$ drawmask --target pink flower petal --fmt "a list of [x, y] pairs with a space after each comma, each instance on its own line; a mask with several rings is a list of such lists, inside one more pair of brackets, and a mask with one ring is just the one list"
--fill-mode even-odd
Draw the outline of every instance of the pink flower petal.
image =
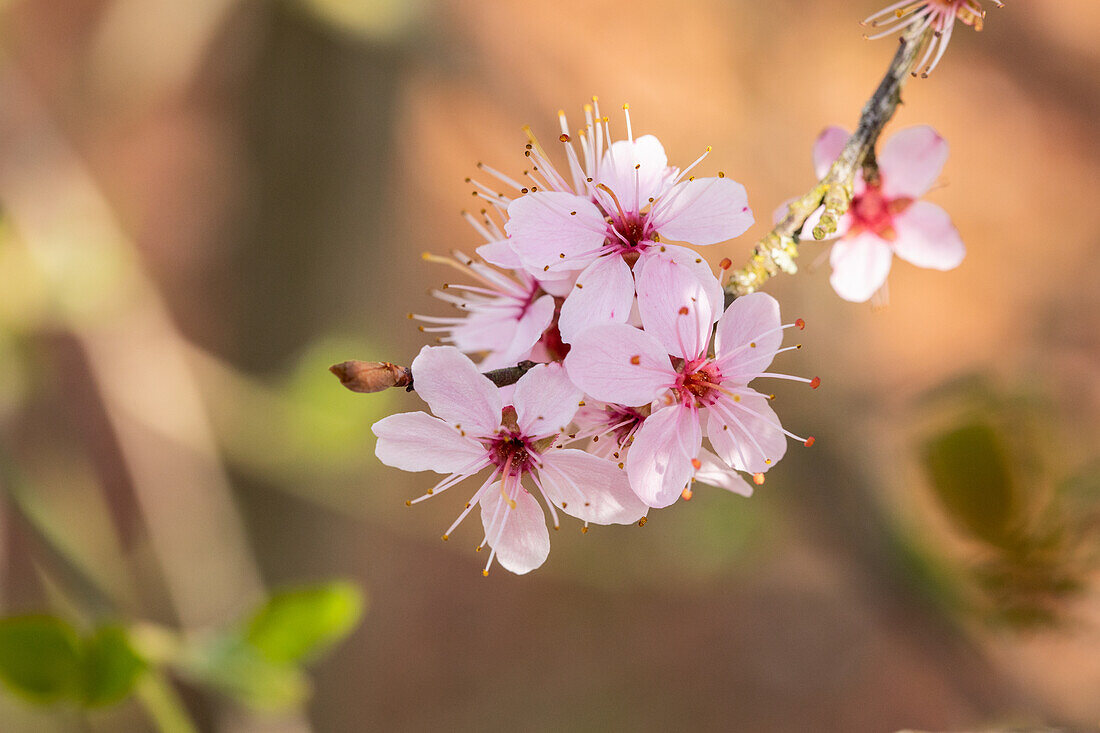
[[[611, 189], [625, 211], [636, 212], [647, 205], [651, 197], [656, 198], [668, 187], [671, 173], [663, 146], [655, 136], [645, 135], [632, 141], [622, 140], [613, 143], [604, 155], [600, 166], [597, 183], [601, 183]], [[617, 207], [609, 201], [608, 210], [615, 211]]]
[[558, 273], [549, 272], [543, 273], [542, 277], [537, 278], [539, 284], [545, 292], [557, 297], [563, 298], [568, 296], [572, 290], [578, 274], [578, 270]]
[[511, 317], [501, 335], [507, 337], [511, 332], [511, 337], [501, 352], [500, 360], [506, 362], [514, 362], [526, 355], [540, 339], [552, 321], [555, 308], [553, 296], [543, 295], [530, 304], [518, 321]]
[[[707, 294], [712, 314], [719, 314], [724, 310], [725, 296], [722, 286], [708, 262], [697, 253], [691, 249], [677, 245], [666, 244], [662, 245], [661, 254], [686, 267], [693, 272]], [[638, 272], [636, 264], [635, 275], [637, 276]]]
[[863, 232], [857, 235], [843, 238], [835, 243], [830, 254], [830, 262], [833, 270], [829, 281], [839, 296], [853, 302], [865, 302], [885, 283], [891, 266], [892, 252], [888, 243], [871, 232]]
[[675, 382], [677, 376], [671, 365], [667, 352], [653, 336], [626, 324], [606, 324], [585, 329], [574, 340], [564, 365], [571, 380], [587, 394], [596, 399], [631, 406], [641, 406], [649, 403]]
[[707, 435], [717, 455], [734, 469], [751, 473], [765, 472], [785, 455], [787, 442], [777, 417], [765, 397], [751, 390], [741, 391], [739, 402], [727, 397], [709, 408]]
[[512, 247], [509, 239], [501, 239], [482, 245], [476, 249], [476, 253], [486, 262], [505, 269], [522, 269], [522, 262]]
[[[509, 495], [507, 499], [503, 496], [500, 483], [495, 484], [483, 493], [479, 501], [482, 522], [487, 540], [502, 567], [516, 574], [524, 574], [541, 566], [548, 556], [550, 547], [549, 536], [542, 507], [534, 497], [516, 481], [508, 481]], [[515, 502], [514, 508], [508, 498]]]
[[588, 199], [565, 192], [549, 191], [538, 191], [521, 196], [513, 200], [508, 208], [509, 219], [504, 228], [510, 237], [511, 246], [529, 272], [537, 277], [547, 272], [582, 269], [595, 259], [606, 235], [606, 224], [598, 208]]
[[705, 449], [701, 449], [697, 458], [700, 462], [700, 468], [696, 470], [695, 477], [698, 482], [727, 490], [745, 497], [751, 497], [754, 491], [753, 486], [746, 481], [741, 475], [721, 462], [716, 455]]
[[948, 143], [930, 126], [916, 126], [899, 131], [884, 144], [878, 156], [878, 163], [881, 174], [883, 192], [887, 198], [907, 197], [918, 198], [927, 192], [941, 172], [948, 155]]
[[518, 426], [525, 436], [536, 438], [561, 433], [571, 421], [584, 394], [571, 382], [560, 364], [537, 365], [519, 380], [513, 395], [513, 404], [516, 410]]
[[663, 239], [685, 242], [699, 246], [714, 244], [735, 238], [746, 231], [755, 220], [747, 202], [747, 195], [743, 186], [729, 178], [719, 177], [715, 178], [699, 178], [679, 183], [655, 204], [649, 218], [649, 225], [660, 234]]
[[625, 470], [612, 463], [580, 450], [564, 449], [545, 453], [539, 475], [546, 497], [565, 512], [582, 520], [598, 524], [628, 524], [636, 521], [646, 514], [648, 509], [632, 490]]
[[818, 180], [822, 179], [828, 172], [835, 159], [840, 155], [850, 136], [849, 131], [837, 126], [831, 126], [822, 131], [815, 142], [813, 150], [813, 162], [815, 174]]
[[768, 367], [781, 344], [783, 337], [778, 300], [765, 293], [757, 292], [736, 299], [718, 321], [715, 340], [715, 354], [723, 377], [745, 385]]
[[386, 465], [407, 471], [422, 471], [429, 470], [444, 474], [467, 470], [481, 458], [488, 461], [485, 449], [477, 441], [461, 435], [458, 429], [439, 419], [422, 412], [410, 412], [391, 415], [375, 423], [371, 430], [378, 437], [375, 452], [379, 460]]
[[650, 507], [662, 508], [673, 504], [687, 485], [694, 471], [691, 460], [697, 455], [701, 447], [701, 433], [697, 416], [689, 409], [678, 404], [655, 411], [639, 428], [627, 457], [627, 470], [631, 486], [640, 499]]
[[918, 201], [893, 219], [897, 236], [894, 244], [894, 251], [897, 256], [919, 267], [941, 270], [950, 270], [958, 266], [965, 257], [965, 246], [946, 212], [941, 208], [928, 202]]
[[413, 361], [411, 368], [416, 392], [429, 406], [435, 415], [454, 425], [462, 425], [468, 433], [475, 436], [492, 434], [500, 424], [503, 406], [497, 387], [479, 372], [471, 360], [454, 347], [450, 346], [431, 347], [426, 345]]
[[704, 352], [709, 342], [710, 329], [714, 321], [709, 295], [700, 283], [696, 272], [662, 254], [652, 254], [655, 250], [644, 253], [636, 268], [636, 282], [639, 309], [645, 331], [657, 339], [668, 353], [686, 359], [696, 358]]
[[634, 298], [634, 279], [629, 266], [618, 253], [600, 258], [587, 267], [580, 275], [575, 286], [567, 296], [562, 306], [558, 324], [563, 341], [570, 344], [577, 334], [589, 326], [607, 323], [626, 323]]

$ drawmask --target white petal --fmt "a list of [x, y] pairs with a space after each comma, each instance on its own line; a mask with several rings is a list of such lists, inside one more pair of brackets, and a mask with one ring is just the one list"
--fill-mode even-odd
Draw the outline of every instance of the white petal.
[[518, 269], [522, 267], [522, 262], [513, 249], [509, 239], [501, 239], [482, 245], [476, 249], [476, 253], [486, 262], [507, 269]]
[[687, 359], [696, 358], [706, 350], [713, 321], [709, 295], [694, 271], [662, 254], [651, 254], [652, 250], [642, 255], [641, 272], [635, 276], [639, 309], [645, 331], [655, 337], [670, 354]]
[[722, 463], [716, 455], [705, 449], [701, 449], [698, 458], [701, 467], [695, 471], [696, 481], [712, 486], [718, 487], [745, 497], [751, 497], [754, 491], [753, 486], [744, 479], [739, 473]]
[[642, 503], [632, 489], [625, 470], [612, 463], [580, 450], [564, 449], [549, 452], [544, 455], [539, 477], [548, 499], [565, 512], [582, 520], [598, 524], [628, 524], [636, 521], [646, 514], [648, 507]]
[[677, 376], [671, 365], [667, 352], [653, 336], [626, 324], [607, 324], [586, 329], [574, 339], [564, 364], [570, 379], [587, 394], [599, 400], [631, 406], [640, 406], [650, 403], [662, 392], [674, 384]]
[[558, 323], [563, 342], [571, 343], [574, 337], [587, 327], [607, 323], [625, 323], [630, 313], [635, 291], [634, 279], [628, 264], [617, 254], [599, 258], [583, 271], [562, 305]]
[[[636, 212], [647, 205], [650, 197], [656, 198], [667, 188], [670, 177], [665, 151], [657, 138], [651, 134], [637, 137], [634, 141], [622, 140], [614, 142], [604, 155], [600, 167], [597, 183], [601, 183], [611, 189], [625, 211]], [[608, 209], [613, 211], [617, 208], [612, 204]]]
[[508, 207], [509, 220], [505, 224], [505, 230], [509, 234], [511, 246], [530, 273], [537, 277], [547, 272], [582, 269], [595, 259], [606, 235], [606, 223], [598, 208], [588, 199], [565, 192], [538, 191], [515, 198]]
[[749, 394], [741, 394], [739, 403], [725, 397], [718, 405], [709, 408], [707, 435], [718, 456], [734, 469], [754, 473], [765, 472], [785, 455], [787, 442], [777, 417], [764, 396], [749, 390]]
[[925, 194], [939, 176], [948, 156], [948, 143], [930, 126], [916, 126], [899, 131], [884, 144], [877, 158], [882, 180], [883, 193], [888, 198], [906, 197], [917, 198]]
[[540, 339], [552, 321], [555, 307], [553, 297], [549, 295], [543, 295], [528, 306], [519, 320], [510, 320], [508, 324], [509, 328], [503, 332], [506, 337], [511, 332], [511, 337], [505, 347], [501, 351], [500, 359], [505, 362], [515, 362], [527, 354]]
[[443, 421], [422, 412], [409, 412], [391, 415], [375, 423], [371, 428], [377, 439], [375, 453], [379, 460], [386, 465], [406, 471], [421, 471], [430, 470], [441, 474], [462, 472], [471, 469], [481, 457], [487, 460], [485, 448], [471, 438], [462, 436], [459, 430]]
[[518, 427], [526, 437], [541, 437], [561, 433], [571, 421], [584, 394], [569, 379], [561, 365], [556, 363], [536, 366], [519, 380], [513, 395], [513, 404], [516, 410]]
[[813, 150], [813, 160], [816, 177], [820, 180], [827, 174], [832, 164], [842, 151], [850, 136], [848, 130], [835, 126], [824, 129], [815, 142]]
[[[715, 275], [708, 261], [691, 249], [677, 245], [666, 244], [662, 246], [661, 254], [686, 267], [693, 272], [707, 294], [712, 314], [721, 314], [725, 307], [725, 294], [721, 284]], [[638, 264], [635, 265], [635, 276], [639, 275]], [[644, 265], [644, 259], [638, 262]]]
[[481, 374], [471, 360], [454, 347], [449, 346], [423, 347], [411, 366], [415, 391], [429, 406], [435, 415], [454, 425], [462, 425], [470, 435], [486, 435], [492, 433], [500, 425], [503, 405], [497, 387], [488, 379]]
[[[530, 493], [516, 482], [509, 481], [509, 499], [503, 497], [500, 483], [495, 484], [483, 493], [479, 501], [482, 521], [489, 545], [495, 550], [497, 559], [504, 568], [516, 574], [524, 574], [542, 565], [548, 556], [550, 545], [549, 536], [542, 507]], [[508, 499], [515, 502], [514, 508]]]
[[768, 368], [783, 339], [778, 301], [767, 293], [758, 292], [737, 298], [718, 321], [715, 340], [715, 353], [723, 376], [744, 384]]
[[678, 404], [656, 410], [639, 428], [627, 457], [627, 469], [632, 489], [647, 506], [658, 508], [669, 506], [677, 500], [688, 483], [694, 471], [691, 461], [701, 449], [701, 433], [697, 416], [689, 409]]
[[891, 266], [892, 252], [888, 243], [871, 232], [864, 232], [843, 238], [835, 243], [830, 254], [830, 262], [833, 270], [829, 281], [839, 296], [853, 302], [865, 302], [885, 283]]
[[690, 243], [700, 246], [714, 244], [735, 238], [746, 231], [755, 220], [747, 202], [747, 195], [743, 186], [730, 178], [700, 178], [681, 182], [655, 204], [648, 223], [665, 239]]
[[965, 246], [946, 212], [941, 208], [931, 203], [918, 201], [893, 219], [897, 237], [894, 243], [894, 251], [897, 256], [917, 266], [946, 271], [957, 267], [965, 257]]

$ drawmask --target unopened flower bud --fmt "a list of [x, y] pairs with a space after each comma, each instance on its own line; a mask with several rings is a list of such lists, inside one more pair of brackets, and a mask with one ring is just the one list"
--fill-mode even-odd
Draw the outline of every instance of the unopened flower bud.
[[345, 387], [352, 391], [362, 393], [373, 393], [396, 387], [408, 387], [412, 381], [412, 374], [407, 367], [385, 362], [346, 361], [330, 367], [330, 371], [337, 376]]

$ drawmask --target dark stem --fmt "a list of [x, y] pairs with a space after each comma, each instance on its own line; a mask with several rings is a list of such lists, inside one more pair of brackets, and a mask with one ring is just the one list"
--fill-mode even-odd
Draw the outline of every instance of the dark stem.
[[[365, 393], [379, 392], [394, 387], [405, 387], [407, 391], [414, 391], [414, 376], [410, 368], [386, 362], [366, 362], [353, 360], [344, 362], [330, 367], [330, 371], [337, 376], [345, 387], [354, 392]], [[513, 366], [488, 371], [483, 374], [498, 387], [515, 384], [524, 375], [536, 366], [536, 362], [525, 360]]]

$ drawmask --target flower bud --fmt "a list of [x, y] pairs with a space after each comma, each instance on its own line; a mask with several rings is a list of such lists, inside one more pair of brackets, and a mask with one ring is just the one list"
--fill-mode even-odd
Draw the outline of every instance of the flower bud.
[[412, 375], [408, 368], [387, 362], [346, 361], [330, 367], [330, 371], [339, 378], [343, 386], [354, 392], [365, 393], [379, 392], [394, 387], [408, 387], [412, 381]]

